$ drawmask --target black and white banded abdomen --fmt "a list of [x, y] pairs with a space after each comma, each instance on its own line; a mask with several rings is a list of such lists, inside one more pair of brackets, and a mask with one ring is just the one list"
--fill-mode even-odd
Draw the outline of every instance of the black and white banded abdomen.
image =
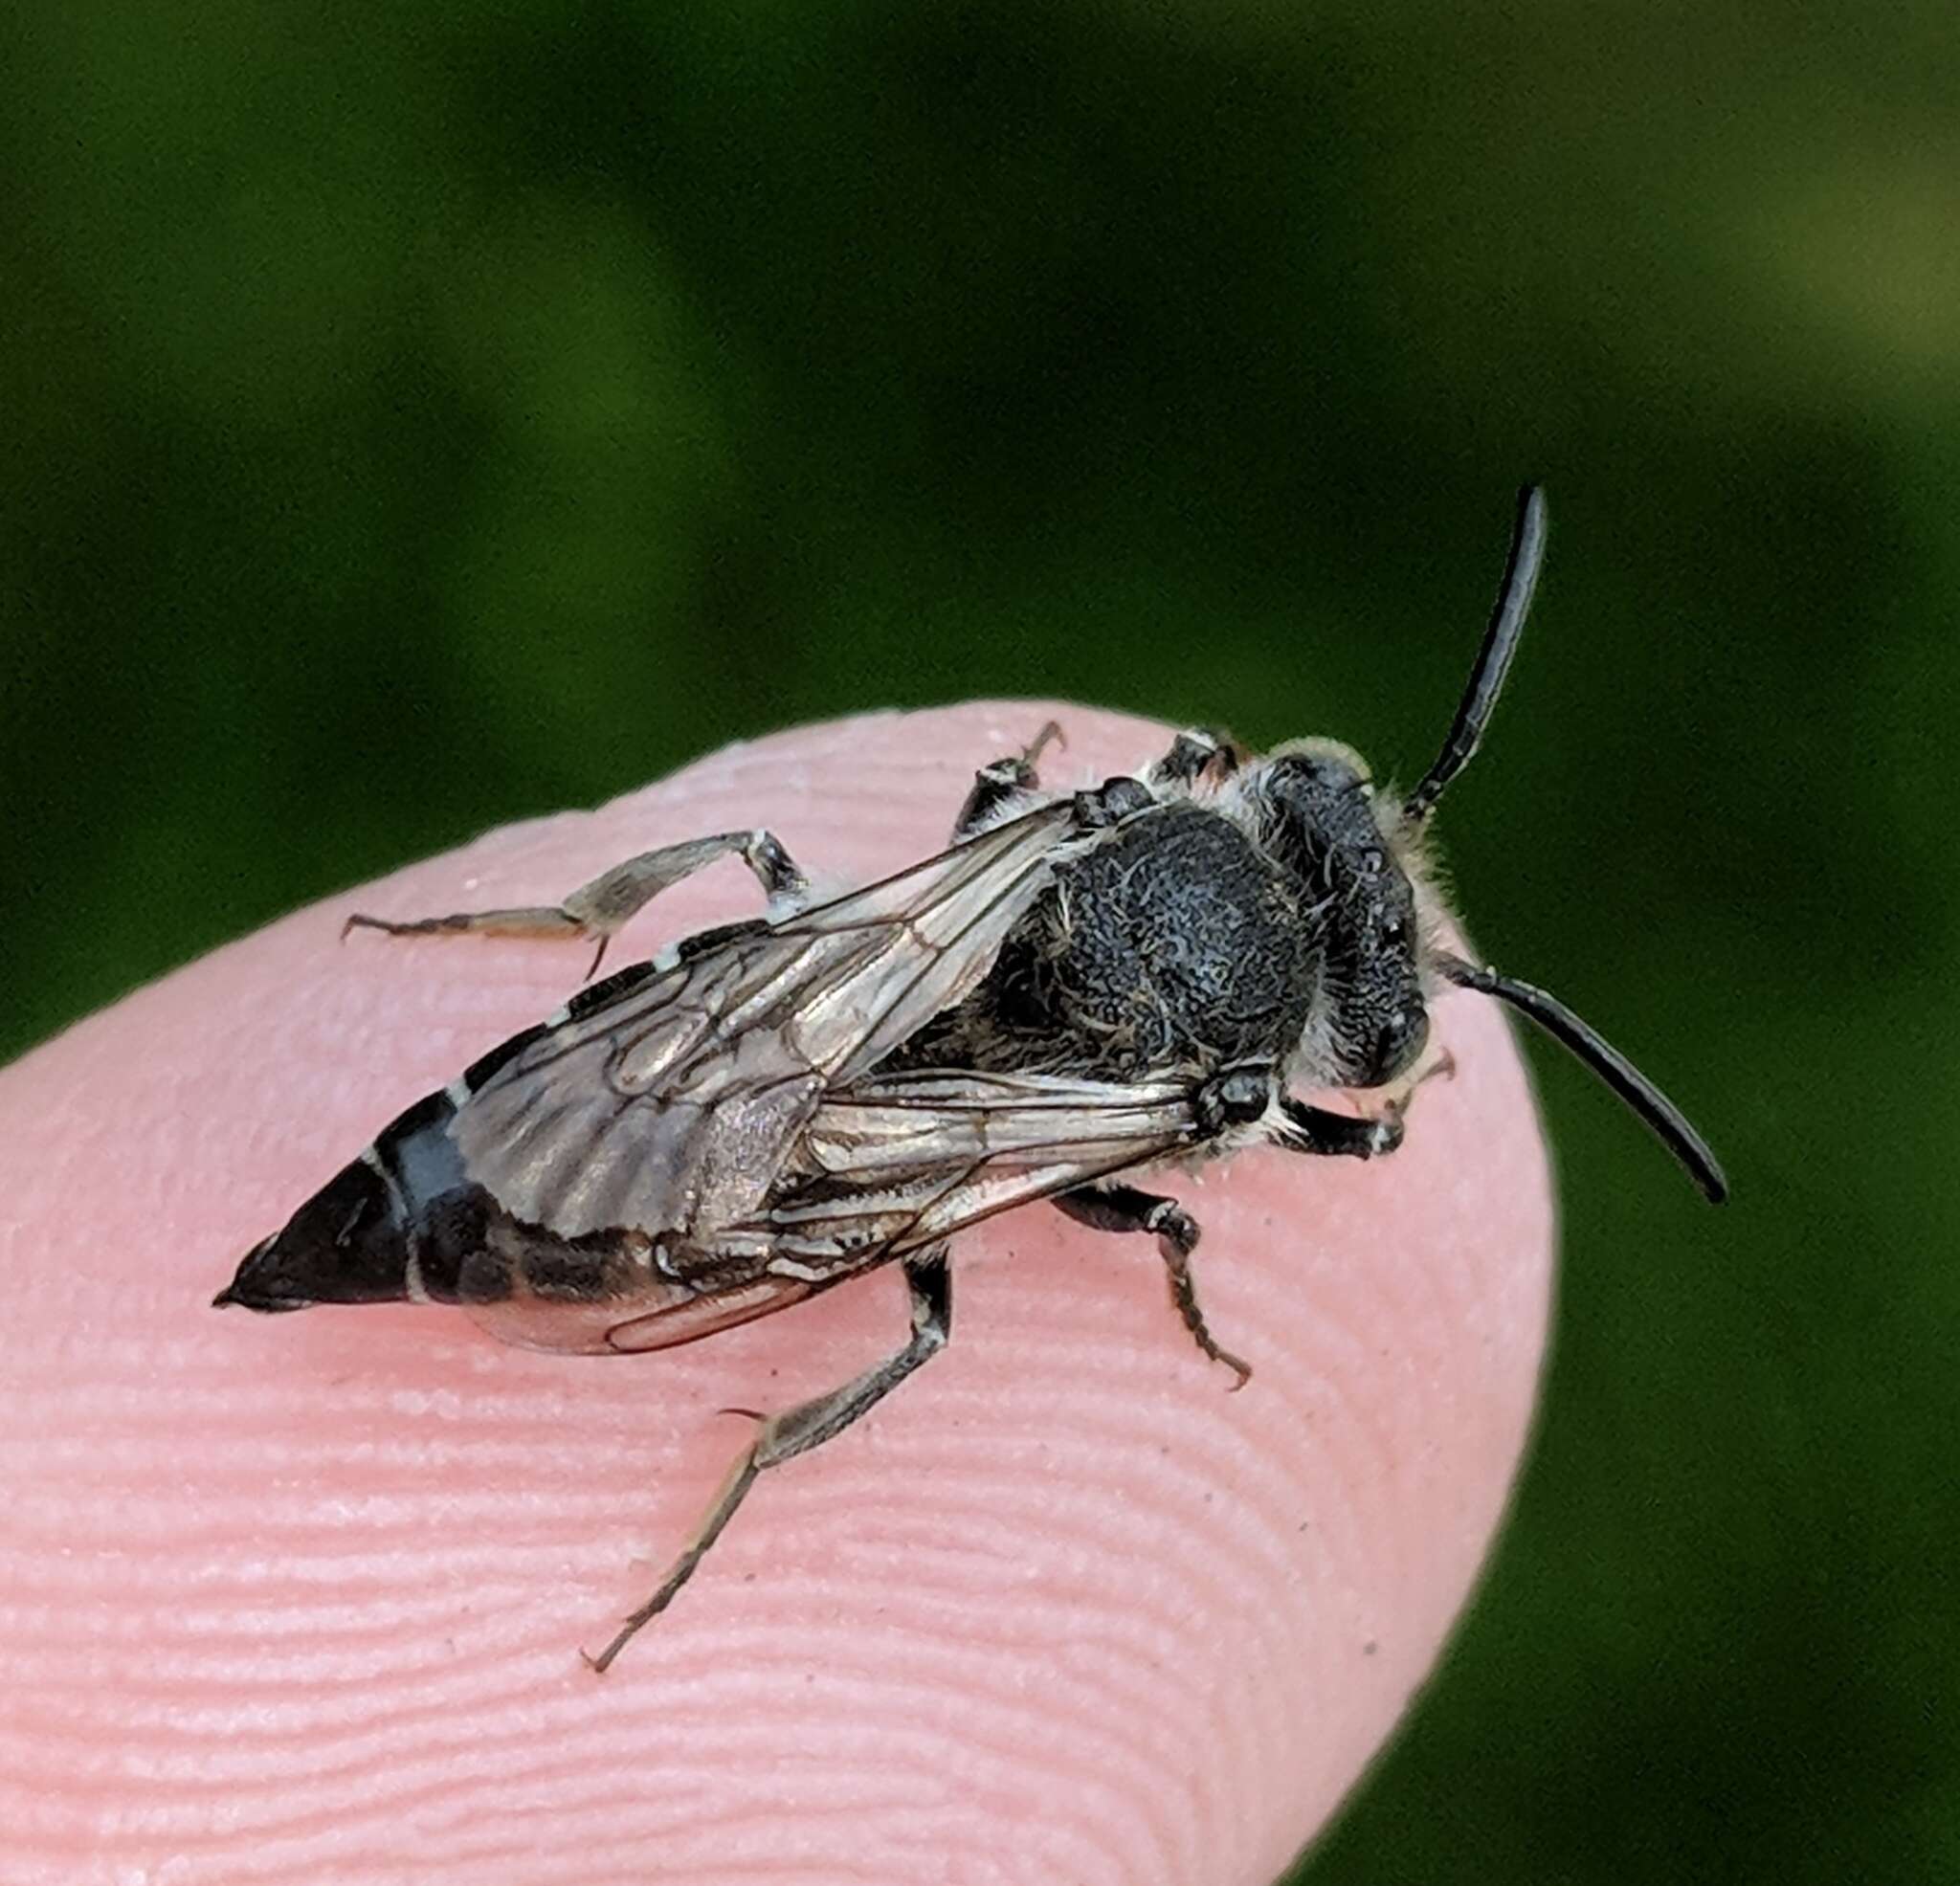
[[450, 1129], [458, 1106], [453, 1091], [443, 1089], [409, 1109], [296, 1211], [287, 1226], [251, 1250], [216, 1303], [271, 1313], [322, 1305], [411, 1301], [459, 1304], [504, 1340], [527, 1346], [590, 1353], [629, 1353], [683, 1343], [778, 1309], [810, 1294], [821, 1278], [768, 1272], [750, 1254], [716, 1255], [635, 1227], [612, 1227], [567, 1236], [515, 1218], [468, 1174]]
[[457, 1105], [449, 1089], [426, 1097], [386, 1127], [373, 1143], [301, 1207], [285, 1227], [249, 1253], [220, 1301], [272, 1313], [323, 1303], [369, 1303], [400, 1300], [491, 1304], [528, 1292], [590, 1302], [628, 1293], [645, 1275], [634, 1264], [624, 1232], [612, 1231], [568, 1239], [521, 1225], [501, 1210], [485, 1187], [469, 1177], [451, 1130]]

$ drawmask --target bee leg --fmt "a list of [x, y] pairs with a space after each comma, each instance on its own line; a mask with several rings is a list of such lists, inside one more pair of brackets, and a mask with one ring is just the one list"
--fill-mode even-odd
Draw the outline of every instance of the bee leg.
[[625, 1620], [617, 1633], [597, 1656], [586, 1659], [602, 1674], [635, 1634], [669, 1605], [717, 1540], [761, 1473], [818, 1446], [842, 1432], [947, 1344], [951, 1312], [950, 1272], [943, 1246], [903, 1261], [910, 1300], [912, 1335], [902, 1349], [835, 1390], [764, 1418], [751, 1443], [736, 1459], [705, 1515], [651, 1598]]
[[792, 908], [808, 891], [807, 879], [777, 838], [766, 829], [721, 833], [647, 852], [616, 865], [571, 893], [559, 905], [506, 908], [402, 921], [354, 914], [345, 919], [342, 935], [360, 927], [378, 929], [390, 935], [476, 934], [534, 939], [582, 939], [598, 944], [589, 975], [596, 970], [612, 936], [659, 892], [725, 855], [739, 855], [759, 880], [774, 909]]
[[1209, 768], [1221, 780], [1237, 770], [1238, 751], [1229, 736], [1212, 729], [1192, 728], [1179, 733], [1169, 751], [1150, 767], [1146, 782], [1154, 788], [1192, 786]]
[[1286, 1122], [1273, 1131], [1270, 1142], [1285, 1149], [1313, 1154], [1370, 1158], [1394, 1151], [1404, 1140], [1403, 1102], [1393, 1100], [1379, 1117], [1348, 1116], [1315, 1107], [1282, 1095], [1278, 1103]]
[[1017, 802], [1040, 789], [1036, 764], [1045, 747], [1063, 739], [1059, 725], [1052, 720], [1044, 724], [1025, 749], [992, 762], [976, 772], [973, 785], [954, 823], [953, 836], [956, 843], [997, 822], [1009, 810], [1027, 810]]
[[1248, 1365], [1214, 1342], [1196, 1298], [1189, 1261], [1200, 1236], [1198, 1225], [1174, 1200], [1123, 1185], [1084, 1186], [1057, 1196], [1053, 1202], [1069, 1217], [1093, 1229], [1115, 1232], [1154, 1232], [1168, 1271], [1172, 1302], [1190, 1334], [1207, 1358], [1224, 1365], [1237, 1374], [1233, 1388], [1242, 1387], [1253, 1372]]

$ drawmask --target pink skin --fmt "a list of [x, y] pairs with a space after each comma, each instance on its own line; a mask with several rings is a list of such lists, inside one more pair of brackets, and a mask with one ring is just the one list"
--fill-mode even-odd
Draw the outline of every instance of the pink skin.
[[[389, 1305], [265, 1318], [205, 1307], [238, 1258], [396, 1111], [569, 992], [589, 955], [579, 944], [335, 936], [348, 909], [402, 916], [552, 899], [637, 849], [720, 829], [769, 824], [819, 880], [857, 881], [935, 849], [976, 765], [1025, 742], [1052, 709], [1015, 702], [830, 724], [726, 751], [625, 801], [505, 831], [233, 944], [68, 1032], [1, 1076], [7, 1498], [0, 1526], [0, 1815], [9, 1881], [806, 1886], [1264, 1886], [1348, 1792], [1429, 1671], [1493, 1536], [1526, 1431], [1545, 1334], [1553, 1231], [1547, 1161], [1526, 1076], [1494, 1005], [1452, 993], [1434, 1017], [1459, 1073], [1417, 1093], [1403, 1150], [1372, 1165], [1264, 1151], [1166, 1182], [1204, 1227], [1195, 1276], [1213, 1328], [1257, 1370], [1243, 1393], [1199, 1355], [1170, 1312], [1155, 1247], [1025, 1209], [962, 1240], [952, 1345], [857, 1430], [764, 1478], [688, 1589], [602, 1679], [579, 1661], [649, 1589], [747, 1432], [727, 1407], [775, 1407], [835, 1384], [903, 1339], [903, 1292], [889, 1274], [691, 1348], [627, 1360], [555, 1357], [499, 1345], [457, 1311]], [[615, 964], [758, 905], [754, 884], [730, 863], [657, 899], [612, 950]], [[1044, 762], [1058, 785], [1134, 768], [1164, 746], [1161, 728], [1058, 706], [1070, 744]]]

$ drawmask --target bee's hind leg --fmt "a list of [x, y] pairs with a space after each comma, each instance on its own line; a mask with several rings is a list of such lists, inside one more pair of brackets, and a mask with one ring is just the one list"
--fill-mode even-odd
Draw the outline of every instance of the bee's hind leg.
[[589, 975], [597, 970], [611, 938], [654, 897], [722, 856], [739, 855], [756, 876], [769, 899], [772, 914], [794, 908], [808, 891], [807, 879], [776, 836], [764, 829], [722, 833], [649, 851], [613, 867], [573, 891], [558, 905], [517, 907], [400, 921], [356, 913], [346, 918], [342, 936], [356, 927], [373, 928], [390, 935], [474, 934], [514, 938], [585, 940], [597, 944]]
[[1154, 1232], [1167, 1268], [1173, 1305], [1200, 1350], [1210, 1359], [1222, 1364], [1237, 1374], [1233, 1388], [1242, 1387], [1253, 1372], [1249, 1365], [1215, 1342], [1196, 1299], [1189, 1260], [1201, 1235], [1196, 1222], [1172, 1199], [1119, 1184], [1082, 1186], [1056, 1197], [1053, 1201], [1065, 1214], [1087, 1227], [1111, 1232]]
[[1005, 756], [978, 769], [971, 788], [953, 825], [953, 838], [958, 843], [1016, 811], [1025, 810], [1040, 788], [1036, 765], [1047, 745], [1064, 740], [1058, 723], [1050, 720], [1021, 752]]
[[1238, 766], [1240, 754], [1229, 735], [1210, 728], [1192, 728], [1179, 733], [1168, 752], [1149, 768], [1146, 782], [1158, 789], [1166, 787], [1189, 788], [1209, 771], [1219, 780], [1230, 776]]
[[835, 1390], [764, 1418], [751, 1443], [738, 1457], [693, 1535], [649, 1600], [630, 1615], [606, 1648], [589, 1662], [597, 1673], [607, 1670], [633, 1636], [670, 1604], [725, 1527], [761, 1473], [837, 1436], [947, 1344], [949, 1333], [951, 1307], [950, 1273], [944, 1245], [903, 1261], [911, 1307], [912, 1335], [902, 1349]]

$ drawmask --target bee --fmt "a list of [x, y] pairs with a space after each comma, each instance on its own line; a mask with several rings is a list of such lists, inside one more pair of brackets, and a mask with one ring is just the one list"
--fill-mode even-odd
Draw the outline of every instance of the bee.
[[[1241, 1387], [1252, 1371], [1212, 1336], [1192, 1282], [1198, 1225], [1173, 1199], [1130, 1183], [1134, 1174], [1266, 1144], [1303, 1154], [1378, 1159], [1398, 1146], [1437, 998], [1472, 989], [1526, 1015], [1584, 1062], [1653, 1130], [1712, 1202], [1727, 1187], [1709, 1146], [1657, 1087], [1555, 996], [1459, 954], [1424, 854], [1436, 805], [1479, 747], [1520, 639], [1543, 558], [1545, 500], [1526, 489], [1494, 613], [1437, 759], [1406, 795], [1378, 788], [1356, 753], [1327, 739], [1295, 740], [1259, 758], [1209, 730], [1182, 732], [1151, 765], [1080, 791], [1044, 794], [1036, 765], [1056, 728], [978, 770], [946, 850], [866, 887], [821, 901], [773, 833], [725, 832], [639, 854], [550, 905], [396, 921], [357, 914], [347, 929], [583, 940], [597, 949], [583, 990], [408, 1109], [241, 1262], [215, 1302], [264, 1312], [401, 1300], [462, 1305], [506, 1341], [582, 1354], [632, 1354], [678, 1345], [782, 1310], [888, 1262], [903, 1269], [911, 1332], [898, 1351], [837, 1388], [765, 1417], [656, 1591], [591, 1662], [601, 1672], [685, 1584], [763, 1473], [840, 1434], [946, 1345], [951, 1318], [950, 1241], [991, 1215], [1046, 1200], [1084, 1226], [1154, 1238], [1184, 1329]], [[768, 914], [688, 936], [657, 956], [592, 982], [611, 937], [663, 888], [728, 854], [745, 860], [768, 896]], [[1299, 1097], [1331, 1089], [1374, 1102], [1352, 1114]]]

